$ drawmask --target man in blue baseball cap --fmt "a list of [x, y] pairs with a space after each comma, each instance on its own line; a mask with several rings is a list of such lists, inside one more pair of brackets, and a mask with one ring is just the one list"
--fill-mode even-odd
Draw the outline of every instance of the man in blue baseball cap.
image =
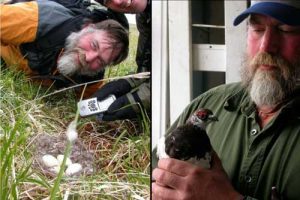
[[234, 19], [234, 25], [238, 25], [247, 18], [247, 50], [245, 63], [241, 69], [241, 82], [219, 86], [201, 95], [192, 102], [167, 132], [168, 134], [177, 127], [185, 123], [189, 116], [196, 110], [204, 107], [212, 110], [220, 121], [207, 125], [207, 131], [214, 149], [210, 169], [205, 169], [200, 166], [196, 166], [186, 162], [170, 158], [157, 160], [153, 152], [152, 195], [154, 199], [223, 199], [300, 199], [299, 185], [300, 163], [300, 89], [299, 85], [300, 71], [300, 1], [276, 0], [278, 1], [252, 1], [250, 7]]

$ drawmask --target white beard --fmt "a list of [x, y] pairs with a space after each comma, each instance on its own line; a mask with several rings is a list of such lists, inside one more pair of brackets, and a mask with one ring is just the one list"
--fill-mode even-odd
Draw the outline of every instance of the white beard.
[[75, 56], [76, 57], [75, 53], [71, 53], [69, 54], [65, 54], [58, 60], [58, 64], [57, 68], [60, 73], [66, 76], [70, 76], [76, 73], [80, 68], [80, 66], [74, 60]]
[[282, 86], [282, 84], [269, 73], [271, 72], [266, 72], [258, 70], [255, 74], [252, 81], [250, 89], [250, 96], [257, 106], [274, 106], [283, 101], [287, 94], [286, 94], [284, 90], [285, 90]]
[[[300, 76], [300, 62], [296, 61], [295, 63], [291, 64], [282, 58], [278, 56], [274, 56], [273, 59], [270, 54], [264, 53], [260, 53], [252, 59], [248, 58], [245, 59], [244, 65], [241, 69], [241, 76], [243, 85], [247, 87], [251, 98], [257, 106], [268, 106], [272, 107], [278, 105], [294, 91], [297, 85], [297, 80]], [[258, 68], [260, 64], [272, 65], [280, 67], [274, 71], [265, 71]]]
[[[77, 55], [74, 54], [76, 53], [66, 53], [59, 59], [57, 68], [60, 73], [66, 76], [71, 76], [75, 74], [90, 76], [93, 76], [100, 72], [100, 71], [104, 69], [90, 70], [87, 65], [83, 66], [79, 65], [75, 59]], [[84, 63], [83, 60], [82, 63]]]

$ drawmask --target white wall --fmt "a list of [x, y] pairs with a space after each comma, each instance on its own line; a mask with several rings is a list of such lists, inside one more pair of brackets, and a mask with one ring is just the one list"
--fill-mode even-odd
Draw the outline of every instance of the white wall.
[[169, 1], [168, 15], [169, 19], [169, 33], [168, 31], [169, 39], [169, 73], [170, 79], [169, 84], [170, 100], [170, 123], [172, 124], [179, 116], [191, 100], [192, 82], [192, 59], [191, 28], [191, 14], [190, 10], [191, 1]]
[[240, 81], [240, 77], [239, 72], [243, 60], [246, 47], [246, 23], [244, 22], [234, 28], [233, 23], [233, 19], [237, 16], [243, 11], [244, 11], [247, 5], [247, 1], [225, 1], [225, 23], [226, 29], [225, 29], [226, 59], [226, 83]]
[[165, 129], [169, 126], [169, 101], [168, 84], [169, 80], [168, 73], [169, 69], [168, 40], [168, 1], [152, 1], [152, 60], [152, 99], [152, 128], [151, 126], [152, 134], [152, 147], [154, 147], [162, 134], [164, 134]]

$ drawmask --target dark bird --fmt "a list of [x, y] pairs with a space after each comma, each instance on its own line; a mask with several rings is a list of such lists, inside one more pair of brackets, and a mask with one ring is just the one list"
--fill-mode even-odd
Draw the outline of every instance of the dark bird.
[[178, 127], [165, 137], [162, 137], [159, 141], [157, 149], [157, 154], [159, 159], [164, 158], [173, 158], [186, 161], [206, 168], [210, 168], [211, 157], [211, 153], [213, 149], [211, 145], [210, 140], [206, 132], [206, 126], [211, 122], [218, 121], [218, 119], [210, 109], [201, 108], [193, 113], [189, 118], [184, 125]]

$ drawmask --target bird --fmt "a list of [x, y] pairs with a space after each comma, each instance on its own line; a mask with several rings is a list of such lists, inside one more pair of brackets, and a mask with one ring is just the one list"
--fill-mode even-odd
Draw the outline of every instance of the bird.
[[166, 158], [173, 158], [185, 161], [209, 169], [211, 162], [211, 154], [213, 150], [211, 143], [206, 131], [206, 127], [209, 123], [213, 122], [218, 121], [218, 118], [214, 115], [212, 111], [206, 108], [200, 108], [193, 113], [188, 119], [185, 124], [179, 126], [172, 131], [166, 136], [159, 139], [157, 147], [157, 155], [159, 159]]

